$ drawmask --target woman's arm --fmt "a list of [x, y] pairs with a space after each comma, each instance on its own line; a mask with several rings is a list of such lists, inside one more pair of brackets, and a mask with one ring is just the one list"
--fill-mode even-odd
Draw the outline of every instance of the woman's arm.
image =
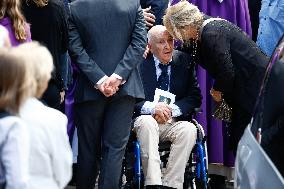
[[[209, 57], [205, 59], [211, 61], [206, 63], [209, 64], [215, 64], [209, 66], [213, 69], [211, 73], [213, 78], [215, 79], [215, 82], [213, 87], [216, 91], [227, 92], [232, 92], [234, 83], [235, 75], [235, 73], [231, 55], [231, 52], [230, 47], [231, 49], [230, 40], [225, 36], [227, 36], [224, 32], [222, 28], [223, 27], [219, 28], [213, 26], [216, 30], [207, 32], [202, 35], [203, 36], [202, 41], [202, 45], [204, 45], [206, 49], [206, 55], [204, 55]], [[212, 27], [212, 25], [209, 25], [209, 27]]]

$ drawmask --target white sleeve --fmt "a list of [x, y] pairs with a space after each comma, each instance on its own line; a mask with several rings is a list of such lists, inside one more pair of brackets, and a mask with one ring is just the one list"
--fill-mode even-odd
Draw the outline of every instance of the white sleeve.
[[17, 121], [11, 126], [11, 128], [8, 133], [8, 135], [2, 149], [1, 160], [3, 163], [6, 174], [5, 173], [6, 181], [6, 189], [28, 189], [28, 171], [29, 163], [28, 159], [29, 155], [29, 145], [28, 134], [26, 126], [23, 122]]
[[65, 115], [60, 115], [60, 116], [57, 122], [58, 124], [54, 131], [51, 143], [52, 157], [52, 168], [54, 172], [54, 177], [56, 181], [58, 184], [58, 188], [62, 189], [66, 187], [71, 178], [72, 174], [72, 153], [67, 133], [67, 119]]
[[177, 117], [182, 115], [181, 109], [175, 104], [173, 104], [171, 105], [172, 111], [172, 117]]
[[155, 109], [156, 103], [148, 101], [146, 101], [143, 105], [141, 109], [141, 112], [139, 113], [144, 114], [153, 114], [155, 113]]

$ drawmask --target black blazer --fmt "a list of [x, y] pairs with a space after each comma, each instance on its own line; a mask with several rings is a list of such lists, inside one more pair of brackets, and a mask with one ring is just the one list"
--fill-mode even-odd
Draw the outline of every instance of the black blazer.
[[[208, 23], [203, 29], [198, 47], [199, 56], [200, 60], [199, 63], [215, 80], [214, 86], [213, 88], [222, 92], [223, 92], [225, 100], [234, 108], [235, 106], [240, 107], [251, 114], [253, 110], [255, 102], [264, 73], [267, 64], [269, 60], [267, 56], [261, 52], [261, 51], [257, 46], [241, 29], [229, 22], [221, 20], [222, 21], [213, 21]], [[205, 15], [205, 19], [210, 18]]]
[[155, 15], [156, 19], [154, 25], [161, 25], [163, 24], [162, 19], [168, 6], [169, 0], [140, 0], [141, 7], [144, 9], [149, 7], [150, 6], [151, 6], [151, 10], [154, 15]]
[[34, 2], [25, 3], [24, 2], [22, 6], [24, 15], [27, 21], [27, 22], [31, 24], [31, 36], [33, 40], [38, 41], [47, 47], [51, 53], [53, 58], [54, 68], [55, 68], [52, 73], [52, 78], [56, 83], [60, 89], [65, 88], [62, 81], [64, 80], [64, 83], [67, 83], [65, 76], [67, 67], [66, 54], [68, 46], [68, 33], [67, 14], [63, 2], [60, 0], [49, 0], [47, 5], [44, 7], [38, 7]]
[[[176, 95], [176, 99], [175, 104], [180, 108], [183, 115], [179, 119], [184, 119], [195, 110], [193, 109], [200, 107], [202, 98], [199, 86], [197, 82], [195, 71], [195, 65], [191, 64], [191, 60], [190, 55], [179, 51], [174, 51], [173, 57], [173, 61], [171, 66], [170, 87], [170, 92]], [[157, 86], [157, 80], [155, 63], [153, 57], [153, 55], [149, 55], [145, 61], [141, 65], [141, 75], [144, 89], [145, 93], [145, 100], [136, 104], [135, 109], [135, 116], [139, 116], [143, 105], [147, 101], [154, 101], [154, 96], [155, 90]]]
[[93, 86], [105, 75], [110, 76], [113, 72], [119, 75], [127, 82], [121, 86], [119, 92], [115, 95], [128, 95], [137, 98], [144, 98], [143, 88], [138, 69], [138, 65], [143, 61], [143, 55], [146, 45], [147, 32], [143, 15], [139, 0], [109, 0], [105, 1], [89, 0], [77, 0], [70, 3], [69, 36], [69, 46], [70, 54], [81, 72], [80, 72], [75, 93], [75, 102], [79, 102], [104, 98], [103, 94]]

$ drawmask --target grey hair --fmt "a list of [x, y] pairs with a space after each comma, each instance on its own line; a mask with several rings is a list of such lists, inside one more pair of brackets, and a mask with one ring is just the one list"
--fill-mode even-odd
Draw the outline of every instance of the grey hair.
[[190, 26], [195, 28], [198, 29], [200, 28], [203, 22], [203, 15], [198, 8], [198, 7], [186, 1], [182, 1], [178, 3], [177, 4], [170, 7], [166, 10], [166, 13], [163, 18], [163, 22], [170, 34], [176, 38], [180, 40], [183, 40], [180, 30], [186, 26]]

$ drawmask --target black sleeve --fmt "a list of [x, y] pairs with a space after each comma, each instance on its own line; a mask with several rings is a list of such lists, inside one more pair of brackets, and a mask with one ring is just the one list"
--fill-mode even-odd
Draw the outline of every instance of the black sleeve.
[[182, 60], [179, 60], [186, 62], [187, 68], [184, 68], [189, 70], [187, 75], [188, 79], [186, 94], [184, 97], [176, 101], [175, 103], [181, 110], [183, 116], [187, 116], [194, 112], [195, 107], [196, 108], [198, 108], [201, 106], [202, 100], [201, 90], [200, 90], [196, 75], [195, 66], [196, 65], [191, 62], [191, 58], [189, 54], [187, 54], [183, 53]]
[[69, 63], [67, 60], [67, 56], [68, 56], [67, 52], [68, 46], [68, 21], [67, 23], [68, 16], [65, 8], [64, 5], [62, 5], [60, 13], [60, 17], [61, 25], [60, 23], [61, 40], [61, 44], [60, 63], [60, 67], [59, 71], [60, 76], [58, 76], [60, 83], [62, 89], [67, 90], [68, 86], [67, 87], [68, 77], [68, 71]]
[[230, 51], [230, 41], [225, 33], [222, 28], [223, 27], [215, 27], [215, 30], [203, 34], [204, 37], [202, 39], [202, 45], [204, 45], [207, 50], [206, 52], [207, 60], [208, 60], [212, 61], [207, 63], [209, 64], [213, 64], [214, 73], [211, 75], [214, 77], [215, 81], [213, 88], [216, 90], [223, 92], [232, 92], [233, 88], [234, 78], [235, 80], [235, 74]]
[[62, 5], [62, 9], [60, 13], [61, 19], [61, 24], [60, 28], [62, 41], [62, 52], [65, 53], [67, 51], [68, 47], [68, 23], [67, 18], [68, 20], [68, 15], [64, 6], [65, 5]]

